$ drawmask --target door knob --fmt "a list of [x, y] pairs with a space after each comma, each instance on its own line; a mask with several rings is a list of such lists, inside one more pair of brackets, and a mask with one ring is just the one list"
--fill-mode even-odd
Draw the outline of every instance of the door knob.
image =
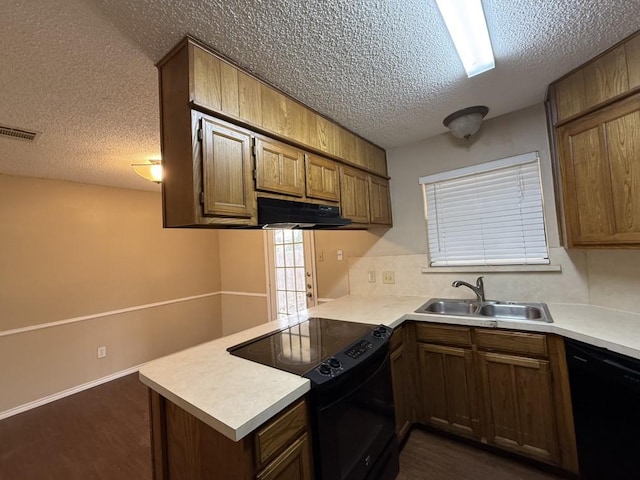
[[311, 292], [307, 292], [306, 295], [306, 297], [310, 298], [312, 297], [312, 293]]

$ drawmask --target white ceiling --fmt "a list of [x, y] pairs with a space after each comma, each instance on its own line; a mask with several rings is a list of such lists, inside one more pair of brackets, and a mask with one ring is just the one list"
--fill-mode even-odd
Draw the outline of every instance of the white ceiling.
[[159, 188], [137, 177], [128, 165], [159, 154], [159, 133], [157, 75], [154, 64], [188, 32], [240, 64], [241, 66], [386, 149], [444, 132], [441, 120], [456, 109], [477, 104], [488, 105], [490, 118], [543, 101], [547, 84], [635, 31], [640, 24], [640, 0], [483, 0], [496, 60], [496, 69], [471, 79], [466, 77], [433, 0], [0, 0], [0, 40], [2, 47], [0, 75], [0, 123], [43, 132], [36, 144], [0, 138], [0, 173], [65, 179], [82, 182], [151, 190]]

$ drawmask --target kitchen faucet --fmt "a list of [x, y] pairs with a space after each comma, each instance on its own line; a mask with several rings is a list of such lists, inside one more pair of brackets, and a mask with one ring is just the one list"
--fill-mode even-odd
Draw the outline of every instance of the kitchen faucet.
[[452, 286], [455, 287], [465, 286], [471, 289], [476, 295], [479, 302], [485, 302], [485, 296], [483, 280], [484, 276], [479, 276], [476, 281], [476, 287], [468, 283], [463, 281], [457, 280], [452, 283]]

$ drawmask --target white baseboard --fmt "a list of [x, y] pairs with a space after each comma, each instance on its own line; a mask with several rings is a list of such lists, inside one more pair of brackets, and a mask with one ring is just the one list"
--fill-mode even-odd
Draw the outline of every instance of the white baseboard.
[[52, 402], [74, 394], [125, 376], [136, 372], [145, 364], [141, 364], [124, 370], [122, 370], [106, 376], [56, 393], [13, 408], [2, 412], [0, 412], [0, 420], [10, 417]]

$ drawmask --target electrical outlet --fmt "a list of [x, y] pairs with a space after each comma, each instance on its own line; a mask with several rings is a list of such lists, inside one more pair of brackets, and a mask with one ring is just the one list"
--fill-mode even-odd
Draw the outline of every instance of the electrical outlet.
[[343, 259], [343, 250], [339, 249], [338, 251], [337, 249], [337, 259], [338, 261], [342, 261]]
[[368, 282], [371, 283], [376, 283], [376, 277], [375, 270], [369, 270], [368, 273]]
[[100, 359], [106, 357], [107, 353], [107, 347], [105, 346], [99, 346], [97, 349], [97, 358]]
[[393, 271], [384, 271], [386, 272], [382, 272], [383, 282], [385, 284], [394, 284], [395, 282], [395, 276]]

